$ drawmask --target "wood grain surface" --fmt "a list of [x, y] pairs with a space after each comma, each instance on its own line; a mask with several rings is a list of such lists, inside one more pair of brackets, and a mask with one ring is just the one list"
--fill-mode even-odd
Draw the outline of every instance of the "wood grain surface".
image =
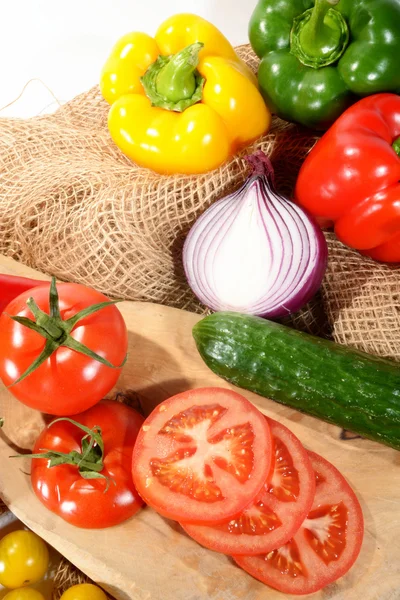
[[[0, 383], [0, 413], [6, 420], [0, 436], [0, 494], [16, 516], [119, 600], [280, 600], [294, 597], [284, 595], [266, 587], [236, 567], [230, 558], [202, 548], [186, 536], [177, 524], [162, 518], [148, 508], [120, 526], [104, 530], [80, 530], [69, 525], [45, 509], [30, 490], [29, 461], [17, 462], [8, 457], [19, 449], [29, 449], [45, 422], [45, 417], [21, 404]], [[347, 436], [339, 429], [248, 392], [241, 392], [263, 412], [289, 426], [308, 448], [324, 456], [340, 469], [355, 490], [362, 504], [366, 526], [365, 537], [360, 557], [351, 571], [343, 578], [312, 597], [316, 600], [400, 600], [400, 453], [373, 442]], [[129, 330], [129, 358], [117, 386], [109, 397], [122, 393], [141, 402], [147, 411], [169, 396], [190, 388], [216, 385], [235, 389], [209, 371], [200, 358], [191, 335], [191, 329], [200, 317], [184, 311], [152, 304], [125, 302], [119, 305]], [[0, 257], [0, 271], [45, 279], [42, 275], [7, 258]]]

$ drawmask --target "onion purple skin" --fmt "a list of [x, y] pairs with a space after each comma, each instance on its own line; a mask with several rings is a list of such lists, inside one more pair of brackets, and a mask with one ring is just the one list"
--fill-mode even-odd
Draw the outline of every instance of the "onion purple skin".
[[[305, 282], [300, 292], [295, 296], [285, 306], [278, 307], [274, 310], [257, 312], [246, 311], [252, 315], [270, 319], [278, 319], [287, 316], [296, 312], [303, 308], [316, 294], [320, 287], [326, 271], [328, 258], [328, 249], [326, 240], [322, 231], [314, 218], [303, 209], [309, 218], [315, 229], [319, 257], [317, 265], [314, 271]], [[193, 229], [192, 227], [185, 241], [183, 249], [183, 264], [186, 277], [190, 287], [195, 295], [202, 304], [204, 304], [203, 299], [193, 291], [193, 287], [190, 280], [190, 275], [188, 271], [186, 257], [191, 235]], [[208, 302], [206, 305], [211, 311], [218, 312], [228, 310], [232, 312], [237, 312], [246, 313], [244, 309], [233, 311], [222, 304], [216, 305]], [[214, 204], [219, 204], [220, 200]]]
[[[259, 152], [248, 158], [253, 167], [253, 174], [238, 191], [214, 203], [196, 222], [191, 229], [186, 239], [183, 250], [183, 265], [188, 282], [199, 301], [213, 311], [227, 311], [251, 314], [255, 316], [272, 319], [279, 319], [297, 311], [304, 307], [320, 288], [327, 267], [328, 249], [323, 232], [315, 220], [307, 212], [276, 192], [274, 186], [272, 165], [267, 157]], [[266, 296], [255, 297], [250, 306], [233, 307], [220, 299], [207, 260], [212, 261], [221, 247], [221, 241], [245, 205], [253, 210], [259, 211], [262, 227], [257, 220], [256, 235], [260, 233], [262, 238], [269, 241], [265, 251], [270, 254], [272, 272], [271, 287], [265, 286]], [[245, 229], [244, 248], [251, 237], [251, 229]], [[227, 269], [233, 269], [235, 264], [233, 256], [232, 263], [227, 260]], [[240, 242], [234, 244], [233, 249], [240, 247]], [[308, 259], [302, 253], [307, 249]]]
[[328, 249], [326, 240], [322, 231], [314, 218], [307, 213], [311, 221], [315, 226], [316, 235], [318, 246], [319, 257], [318, 264], [312, 276], [309, 277], [305, 284], [303, 289], [285, 306], [286, 310], [278, 310], [269, 312], [265, 314], [254, 315], [266, 318], [277, 319], [299, 311], [313, 298], [320, 288], [327, 268], [328, 256]]

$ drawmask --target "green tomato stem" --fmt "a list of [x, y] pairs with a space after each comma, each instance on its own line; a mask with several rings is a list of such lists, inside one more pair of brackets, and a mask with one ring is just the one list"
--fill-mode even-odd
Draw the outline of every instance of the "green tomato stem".
[[104, 466], [103, 460], [104, 456], [104, 445], [101, 428], [96, 426], [91, 429], [74, 420], [67, 418], [58, 418], [50, 423], [49, 428], [60, 421], [68, 422], [80, 429], [86, 434], [81, 440], [81, 451], [72, 450], [69, 454], [53, 450], [46, 450], [37, 454], [19, 455], [9, 457], [11, 458], [18, 458], [22, 457], [34, 459], [44, 459], [48, 461], [48, 468], [51, 468], [62, 465], [70, 465], [76, 467], [83, 478], [88, 479], [103, 479], [107, 482], [104, 492], [108, 491], [110, 483], [116, 482], [102, 473]]
[[114, 365], [104, 358], [91, 350], [70, 335], [73, 328], [79, 321], [109, 306], [114, 304], [119, 301], [112, 301], [104, 302], [87, 307], [69, 319], [65, 321], [61, 318], [59, 307], [59, 299], [55, 279], [53, 277], [50, 288], [49, 297], [50, 315], [40, 309], [33, 298], [27, 299], [27, 304], [34, 317], [34, 320], [24, 317], [7, 315], [13, 320], [21, 325], [34, 331], [40, 335], [46, 340], [45, 345], [41, 353], [22, 375], [8, 387], [12, 387], [20, 382], [41, 366], [61, 345], [69, 348], [103, 364], [111, 368], [120, 368], [126, 363], [127, 356], [120, 365]]

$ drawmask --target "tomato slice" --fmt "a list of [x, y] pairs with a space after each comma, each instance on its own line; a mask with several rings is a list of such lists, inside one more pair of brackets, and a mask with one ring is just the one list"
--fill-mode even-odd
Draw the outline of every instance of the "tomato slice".
[[273, 441], [274, 458], [272, 469], [261, 491], [254, 501], [238, 516], [226, 523], [210, 527], [203, 525], [181, 524], [184, 530], [199, 543], [213, 550], [227, 554], [252, 555], [268, 552], [284, 544], [293, 537], [310, 511], [315, 496], [315, 477], [308, 454], [296, 436], [283, 425], [276, 421], [267, 418]]
[[235, 556], [234, 558], [238, 565], [259, 580], [282, 592], [292, 594], [307, 594], [316, 592], [345, 574], [354, 563], [360, 552], [364, 530], [362, 510], [355, 494], [339, 471], [329, 462], [313, 452], [309, 452], [316, 479], [316, 492], [312, 509], [296, 534], [289, 542], [277, 549], [259, 556]]
[[147, 503], [164, 516], [180, 521], [199, 523], [221, 523], [240, 513], [259, 492], [270, 469], [272, 457], [272, 439], [267, 420], [253, 405], [242, 396], [232, 391], [220, 388], [203, 388], [179, 394], [161, 403], [145, 421], [138, 436], [133, 457], [133, 478], [138, 492]]

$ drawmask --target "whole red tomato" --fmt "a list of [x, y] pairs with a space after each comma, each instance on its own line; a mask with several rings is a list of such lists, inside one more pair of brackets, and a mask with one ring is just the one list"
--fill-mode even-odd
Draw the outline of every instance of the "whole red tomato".
[[[95, 437], [100, 429], [103, 448], [97, 443], [88, 452], [88, 443], [91, 438], [77, 426], [67, 420], [57, 420], [43, 431], [35, 444], [34, 453], [50, 452], [46, 458], [36, 458], [32, 459], [31, 480], [35, 494], [46, 507], [73, 525], [83, 528], [105, 528], [121, 523], [132, 516], [139, 510], [143, 503], [134, 486], [131, 473], [133, 450], [137, 435], [143, 422], [143, 417], [130, 407], [115, 401], [103, 400], [95, 406], [81, 414], [75, 416], [73, 420], [91, 430], [95, 429]], [[69, 464], [59, 464], [51, 466], [51, 451], [56, 453], [53, 457], [57, 462], [61, 461], [58, 452], [67, 455], [75, 451]]]
[[[0, 377], [13, 395], [26, 405], [47, 413], [57, 415], [72, 415], [83, 411], [97, 403], [110, 391], [117, 381], [126, 355], [128, 342], [126, 326], [119, 310], [111, 303], [82, 318], [76, 323], [69, 321], [79, 313], [108, 300], [103, 294], [79, 284], [63, 283], [56, 285], [54, 280], [51, 287], [46, 283], [23, 293], [9, 303], [0, 319]], [[35, 361], [37, 365], [35, 369], [18, 382]], [[51, 288], [53, 292], [52, 308], [50, 307], [49, 292]], [[83, 353], [85, 347], [89, 349], [89, 355]]]

